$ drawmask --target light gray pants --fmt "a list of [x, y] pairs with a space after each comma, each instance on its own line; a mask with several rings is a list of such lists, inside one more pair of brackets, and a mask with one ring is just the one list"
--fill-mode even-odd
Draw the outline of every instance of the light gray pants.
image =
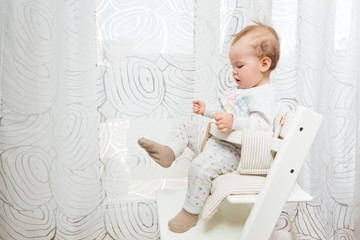
[[200, 154], [201, 145], [206, 133], [207, 125], [209, 121], [208, 119], [195, 116], [181, 124], [173, 130], [166, 145], [168, 145], [174, 152], [176, 157], [180, 156], [187, 146], [195, 153], [195, 157], [190, 166], [188, 176], [188, 185], [184, 209], [189, 212], [195, 214], [199, 214], [204, 206], [206, 200], [210, 193], [211, 187], [211, 181], [220, 175], [231, 172], [237, 169], [240, 157], [240, 148], [236, 148], [234, 145], [222, 142], [212, 138], [209, 138], [204, 149]]

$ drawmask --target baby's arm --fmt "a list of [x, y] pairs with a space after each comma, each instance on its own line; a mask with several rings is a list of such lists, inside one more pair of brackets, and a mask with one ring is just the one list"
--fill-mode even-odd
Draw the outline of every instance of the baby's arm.
[[193, 112], [197, 114], [203, 115], [205, 111], [205, 103], [203, 101], [199, 100], [194, 100], [193, 103]]
[[193, 111], [194, 113], [202, 115], [209, 118], [214, 118], [215, 114], [221, 109], [216, 105], [218, 104], [206, 104], [201, 100], [194, 100], [193, 103]]
[[220, 131], [220, 132], [225, 133], [231, 130], [233, 125], [234, 117], [232, 114], [224, 112], [217, 112], [215, 115], [215, 121], [216, 119], [215, 125], [216, 123], [217, 127]]

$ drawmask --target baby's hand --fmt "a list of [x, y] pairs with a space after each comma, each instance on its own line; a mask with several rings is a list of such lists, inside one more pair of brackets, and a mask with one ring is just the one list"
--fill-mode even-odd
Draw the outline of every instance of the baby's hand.
[[215, 118], [216, 122], [215, 123], [220, 131], [220, 132], [225, 133], [231, 130], [232, 129], [233, 121], [233, 115], [225, 112], [218, 112], [215, 114]]
[[197, 114], [201, 114], [200, 115], [204, 114], [205, 110], [205, 103], [203, 101], [199, 100], [194, 100], [193, 103], [193, 112]]

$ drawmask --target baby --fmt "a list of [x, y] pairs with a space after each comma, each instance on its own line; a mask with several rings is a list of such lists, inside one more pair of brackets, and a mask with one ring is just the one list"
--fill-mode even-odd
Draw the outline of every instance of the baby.
[[[229, 53], [229, 57], [233, 70], [233, 77], [238, 86], [226, 92], [220, 101], [219, 105], [206, 104], [200, 100], [193, 100], [193, 112], [214, 119], [218, 129], [224, 133], [234, 129], [242, 131], [247, 128], [269, 131], [273, 131], [273, 122], [280, 108], [280, 100], [273, 85], [269, 81], [270, 73], [275, 69], [280, 55], [280, 45], [278, 36], [274, 29], [261, 23], [256, 23], [245, 28], [235, 35]], [[198, 218], [211, 189], [211, 181], [219, 175], [235, 171], [239, 163], [241, 149], [233, 144], [218, 140], [214, 137], [208, 138], [203, 125], [199, 125], [197, 121], [189, 121], [184, 123], [172, 132], [167, 143], [163, 145], [144, 138], [138, 139], [138, 144], [147, 151], [150, 157], [163, 167], [167, 168], [188, 146], [196, 155], [190, 166], [188, 176], [188, 187], [185, 202], [182, 210], [168, 223], [170, 230], [180, 233], [188, 230], [197, 224]], [[203, 151], [199, 151], [204, 138], [206, 142]]]

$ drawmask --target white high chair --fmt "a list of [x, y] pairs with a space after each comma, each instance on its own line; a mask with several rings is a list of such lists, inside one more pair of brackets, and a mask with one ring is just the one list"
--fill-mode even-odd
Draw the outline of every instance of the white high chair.
[[[185, 233], [174, 233], [168, 229], [168, 221], [176, 215], [182, 209], [185, 198], [186, 189], [162, 189], [157, 191], [157, 201], [161, 240], [185, 240], [189, 239], [198, 240], [224, 239], [229, 240], [235, 239], [246, 240], [268, 240], [274, 228], [284, 206], [286, 202], [311, 202], [313, 197], [301, 189], [301, 187], [295, 182], [300, 171], [308, 151], [315, 137], [322, 120], [322, 116], [300, 105], [295, 112], [291, 112], [284, 115], [286, 121], [280, 120], [283, 124], [280, 130], [279, 138], [273, 138], [271, 142], [271, 149], [276, 152], [276, 156], [264, 182], [259, 194], [236, 195], [229, 195], [212, 218], [204, 223], [200, 218], [198, 224]], [[217, 137], [236, 144], [241, 144], [243, 133], [235, 131], [229, 133], [223, 134], [213, 125], [210, 129], [210, 133]]]

